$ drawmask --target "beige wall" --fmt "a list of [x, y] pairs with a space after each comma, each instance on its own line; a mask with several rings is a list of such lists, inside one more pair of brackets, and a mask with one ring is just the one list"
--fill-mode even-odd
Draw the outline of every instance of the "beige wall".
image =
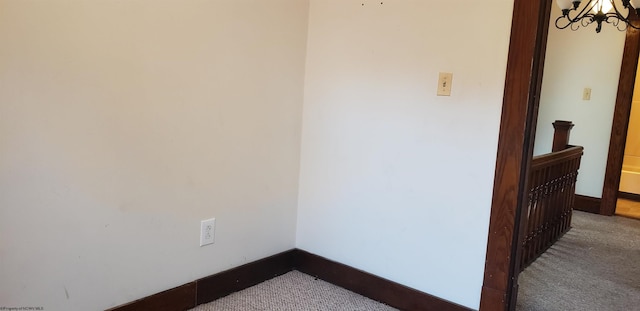
[[[513, 3], [507, 0], [474, 1], [389, 1], [311, 0], [306, 74], [297, 240], [298, 247], [472, 308], [478, 308], [484, 268], [492, 189]], [[438, 75], [440, 71], [454, 73], [451, 97], [436, 97]]]
[[[99, 310], [129, 301], [296, 246], [472, 308], [478, 308], [483, 273], [497, 142], [513, 1], [394, 1], [314, 0], [310, 9], [304, 0], [130, 0], [0, 0], [0, 302], [10, 305], [42, 306], [49, 310]], [[216, 216], [216, 245], [198, 248], [199, 220]], [[454, 72], [452, 97], [435, 97], [439, 71]]]
[[[295, 232], [300, 132], [308, 3], [300, 0], [231, 0], [211, 1], [189, 0], [0, 0], [0, 306], [42, 306], [46, 310], [101, 310], [155, 293], [223, 270], [295, 247]], [[200, 220], [216, 216], [216, 244], [199, 248]]]

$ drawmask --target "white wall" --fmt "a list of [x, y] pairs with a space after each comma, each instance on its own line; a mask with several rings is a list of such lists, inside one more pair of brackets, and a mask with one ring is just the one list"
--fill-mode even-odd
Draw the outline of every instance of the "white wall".
[[[297, 238], [298, 247], [472, 308], [478, 308], [483, 277], [490, 209], [513, 1], [502, 0], [482, 1], [374, 1], [311, 0], [307, 54]], [[436, 97], [437, 78], [440, 71], [453, 72], [452, 96]]]
[[[553, 128], [552, 123], [556, 120], [571, 120], [575, 125], [570, 134], [570, 144], [580, 145], [585, 148], [576, 188], [578, 194], [596, 197], [601, 197], [604, 178], [620, 69], [625, 38], [625, 32], [618, 31], [615, 27], [605, 24], [600, 34], [595, 32], [595, 25], [575, 31], [568, 29], [560, 30], [555, 27], [555, 19], [562, 14], [560, 10], [554, 3], [552, 14], [544, 72], [537, 128], [535, 142], [534, 154], [543, 154], [551, 151], [553, 136]], [[591, 101], [581, 100], [585, 86], [592, 89]]]
[[[33, 1], [1, 0], [0, 5], [0, 219], [0, 306], [41, 306], [48, 310], [98, 310], [128, 302], [193, 280], [295, 247], [295, 229], [308, 2], [299, 0], [207, 1], [138, 0], [132, 1], [80, 0]], [[216, 244], [199, 248], [199, 221], [211, 217], [217, 217]]]

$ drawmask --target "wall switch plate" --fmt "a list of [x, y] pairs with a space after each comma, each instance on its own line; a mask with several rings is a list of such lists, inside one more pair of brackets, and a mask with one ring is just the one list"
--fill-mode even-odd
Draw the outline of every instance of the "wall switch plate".
[[200, 240], [200, 246], [204, 246], [206, 245], [213, 244], [214, 243], [215, 233], [215, 218], [211, 218], [211, 219], [201, 221]]
[[584, 88], [583, 95], [583, 100], [590, 100], [591, 98], [591, 88]]
[[452, 79], [453, 74], [451, 73], [440, 72], [439, 75], [437, 94], [439, 96], [449, 96], [451, 95], [451, 91]]

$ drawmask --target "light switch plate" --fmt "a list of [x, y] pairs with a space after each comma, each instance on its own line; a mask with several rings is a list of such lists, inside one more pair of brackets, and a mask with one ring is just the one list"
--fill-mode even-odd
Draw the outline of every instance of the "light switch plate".
[[438, 84], [437, 95], [440, 96], [450, 96], [451, 94], [452, 79], [453, 75], [452, 73], [440, 72], [439, 75]]
[[583, 95], [583, 100], [590, 100], [591, 98], [591, 88], [584, 88]]

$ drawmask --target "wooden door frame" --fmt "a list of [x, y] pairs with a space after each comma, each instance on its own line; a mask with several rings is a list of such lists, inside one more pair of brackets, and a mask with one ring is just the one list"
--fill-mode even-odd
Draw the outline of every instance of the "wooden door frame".
[[[622, 61], [619, 81], [612, 126], [609, 148], [601, 202], [599, 213], [603, 215], [614, 215], [618, 194], [627, 133], [629, 122], [638, 63], [640, 52], [640, 30], [629, 27], [627, 29]], [[635, 25], [640, 25], [638, 21], [637, 15], [633, 14]]]
[[521, 242], [521, 207], [526, 201], [528, 174], [532, 156], [539, 101], [551, 6], [551, 0], [515, 0], [508, 57], [495, 173], [484, 278], [481, 294], [480, 311], [514, 310], [517, 296], [517, 283]]
[[[533, 146], [538, 109], [551, 6], [551, 0], [514, 0], [514, 7], [507, 67], [493, 191], [484, 278], [481, 294], [480, 311], [491, 311], [514, 310], [517, 298], [517, 285], [522, 234], [521, 217], [522, 206], [526, 198], [528, 173], [533, 152]], [[640, 50], [640, 31], [628, 27], [627, 32], [615, 109], [601, 208], [601, 214], [613, 214], [617, 195], [636, 72]], [[635, 25], [639, 25], [637, 16], [632, 13]]]

